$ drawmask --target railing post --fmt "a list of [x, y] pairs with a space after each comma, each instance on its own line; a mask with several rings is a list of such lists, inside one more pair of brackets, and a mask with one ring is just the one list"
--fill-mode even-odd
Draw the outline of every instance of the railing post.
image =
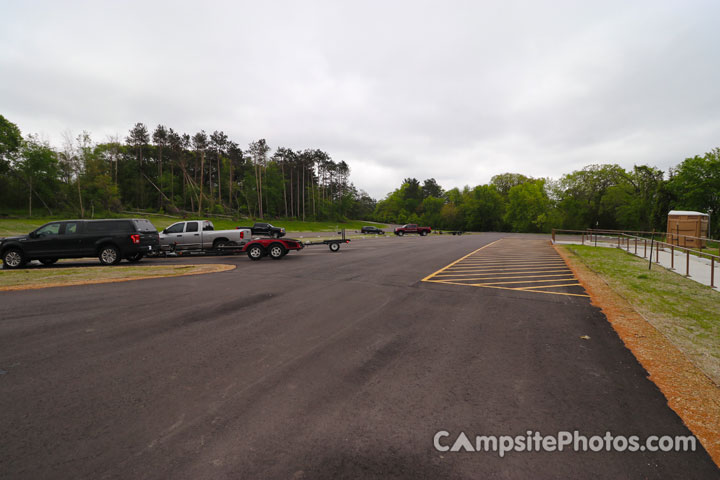
[[556, 240], [555, 235], [555, 229], [552, 229], [552, 241], [554, 245]]
[[689, 276], [689, 272], [690, 256], [690, 251], [688, 250], [686, 250], [686, 255], [687, 253], [686, 260], [686, 276], [690, 277]]
[[674, 245], [671, 244], [671, 269], [674, 269]]
[[659, 263], [659, 247], [657, 244], [655, 249], [656, 255], [656, 263]]
[[643, 258], [646, 258], [647, 256], [647, 240], [645, 237], [644, 242], [644, 247]]
[[637, 255], [638, 244], [638, 240], [636, 236], [635, 241], [634, 250], [634, 254]]
[[711, 259], [711, 282], [710, 284], [711, 288], [714, 288], [714, 275], [715, 269], [714, 264], [715, 260], [713, 256]]
[[583, 231], [581, 235], [581, 244], [584, 245], [585, 243], [585, 232]]
[[649, 257], [649, 270], [651, 269], [652, 261], [652, 257], [654, 242], [654, 232], [651, 238], [650, 252]]

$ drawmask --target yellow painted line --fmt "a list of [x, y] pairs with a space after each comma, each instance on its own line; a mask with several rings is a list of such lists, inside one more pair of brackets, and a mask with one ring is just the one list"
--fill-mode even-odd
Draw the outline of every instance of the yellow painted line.
[[[472, 271], [479, 272], [489, 272], [510, 273], [509, 271], [527, 268], [528, 267], [516, 266], [510, 266], [506, 268], [495, 267], [491, 268], [481, 268], [469, 269], [457, 270], [454, 267], [453, 271], [466, 272]], [[556, 267], [529, 267], [531, 269], [516, 273], [531, 273], [534, 271], [546, 271], [567, 270], [571, 270], [566, 267]]]
[[537, 265], [555, 265], [565, 263], [561, 261], [544, 261], [522, 262], [503, 262], [499, 261], [477, 262], [471, 262], [465, 261], [456, 266], [486, 266], [509, 265], [522, 265], [526, 266]]
[[531, 250], [523, 250], [522, 255], [508, 255], [501, 253], [504, 249], [492, 249], [491, 249], [477, 256], [480, 257], [491, 254], [493, 252], [497, 252], [497, 256], [500, 258], [517, 258], [518, 260], [529, 259], [530, 254], [545, 258], [556, 257], [560, 256], [553, 253], [549, 253], [545, 252], [539, 253], [539, 251]]
[[[505, 276], [499, 277], [492, 275], [489, 276], [485, 275], [481, 276], [473, 275], [478, 279], [502, 279], [525, 278], [535, 278], [558, 277], [565, 277], [571, 274], [553, 274], [551, 275], [533, 275], [511, 276]], [[446, 277], [446, 276], [451, 277], [456, 276], [454, 275], [441, 275], [437, 278]], [[459, 277], [465, 276], [465, 274], [457, 275]]]
[[572, 276], [572, 272], [565, 273], [552, 275], [529, 275], [507, 276], [497, 276], [493, 275], [489, 276], [482, 276], [469, 274], [457, 275], [441, 275], [434, 277], [443, 280], [451, 280], [455, 277], [464, 281], [470, 279], [483, 280], [494, 280], [517, 279], [533, 279], [555, 277], [553, 278]]
[[531, 289], [540, 288], [556, 288], [572, 286], [582, 286], [578, 283], [573, 283], [573, 284], [553, 285], [547, 285], [531, 287], [523, 287], [529, 290]]
[[[522, 291], [530, 293], [537, 293], [550, 294], [571, 296], [584, 297], [590, 297], [586, 294], [577, 294], [558, 292], [551, 292], [535, 290], [528, 290], [521, 288], [502, 287], [496, 286], [480, 286], [479, 288], [488, 288], [505, 290], [516, 291]], [[438, 281], [434, 280], [425, 280], [430, 283], [447, 284], [476, 287], [472, 284], [457, 283]]]
[[487, 248], [500, 240], [495, 241], [491, 243], [479, 248], [472, 252], [444, 267], [422, 279], [421, 281], [427, 281], [433, 276], [439, 273], [456, 264], [466, 258], [485, 248]]
[[542, 274], [549, 274], [568, 275], [572, 272], [568, 269], [567, 272], [555, 270], [553, 271], [523, 272], [495, 272], [492, 274], [488, 275], [480, 273], [476, 274], [469, 273], [465, 274], [442, 274], [433, 278], [443, 279], [455, 277], [474, 277], [490, 279], [495, 278], [499, 278], [499, 276], [503, 276], [515, 274], [532, 274], [525, 277], [539, 277], [544, 276]]
[[[571, 278], [556, 279], [540, 280], [526, 280], [507, 282], [486, 282], [475, 284], [477, 286], [493, 285], [510, 284], [517, 284], [536, 283], [553, 282], [568, 281], [573, 279], [571, 274], [570, 276]], [[536, 288], [534, 287], [527, 287], [530, 288]]]
[[453, 265], [452, 269], [464, 269], [471, 268], [475, 269], [480, 268], [499, 268], [504, 267], [527, 268], [550, 267], [557, 267], [564, 264], [560, 263], [533, 263], [529, 264], [511, 263], [500, 263], [496, 265], [467, 265], [463, 264]]

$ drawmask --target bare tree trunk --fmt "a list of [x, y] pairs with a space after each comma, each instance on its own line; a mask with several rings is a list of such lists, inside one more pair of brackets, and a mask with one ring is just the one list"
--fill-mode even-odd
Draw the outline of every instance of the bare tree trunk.
[[305, 221], [305, 167], [303, 163], [302, 174], [302, 220]]
[[283, 195], [284, 199], [285, 215], [286, 219], [288, 216], [287, 200], [286, 185], [286, 181], [284, 173], [284, 165], [285, 164], [281, 163], [281, 170], [283, 182]]
[[311, 183], [311, 189], [312, 203], [312, 207], [313, 217], [316, 218], [315, 202], [315, 198], [314, 191], [315, 191], [314, 186], [314, 181], [313, 176], [310, 177]]
[[[162, 175], [162, 152], [163, 150], [161, 145], [159, 148], [159, 161], [158, 168], [159, 170], [158, 179], [160, 187], [160, 193], [162, 193], [163, 182]], [[162, 197], [159, 197], [158, 202], [158, 207], [161, 208], [162, 206]]]
[[[269, 211], [270, 207], [269, 203], [268, 194], [266, 190], [265, 193], [265, 205], [268, 211]], [[267, 170], [265, 166], [264, 171], [264, 172], [267, 177]]]
[[291, 166], [290, 173], [290, 216], [293, 217], [294, 215], [294, 205], [293, 186], [294, 179], [293, 176], [293, 171]]
[[202, 209], [202, 205], [203, 193], [202, 191], [203, 187], [204, 165], [204, 152], [201, 152], [200, 159], [201, 157], [200, 178], [200, 182], [199, 187], [200, 189], [198, 203], [198, 215], [201, 215]]
[[230, 159], [229, 162], [229, 175], [228, 192], [228, 196], [229, 206], [231, 210], [233, 207], [232, 194], [233, 172], [232, 163], [232, 159]]
[[217, 165], [217, 169], [218, 191], [218, 203], [222, 206], [221, 185], [221, 158], [219, 153], [218, 152]]
[[80, 176], [78, 171], [77, 183], [79, 200], [80, 210], [80, 214], [81, 218], [84, 218], [84, 211], [82, 199], [80, 183]]

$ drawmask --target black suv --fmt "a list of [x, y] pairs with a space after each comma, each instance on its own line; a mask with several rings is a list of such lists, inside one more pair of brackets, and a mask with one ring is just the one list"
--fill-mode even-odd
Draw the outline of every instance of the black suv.
[[377, 227], [373, 226], [363, 226], [361, 229], [361, 233], [366, 234], [385, 234], [385, 232], [381, 229]]
[[38, 260], [45, 265], [50, 265], [62, 258], [75, 258], [97, 256], [103, 265], [115, 265], [124, 258], [131, 262], [137, 262], [147, 253], [159, 250], [159, 235], [152, 223], [144, 219], [114, 219], [112, 220], [69, 220], [52, 222], [44, 225], [27, 235], [0, 239], [0, 257], [3, 261], [3, 268], [21, 268], [29, 261]]

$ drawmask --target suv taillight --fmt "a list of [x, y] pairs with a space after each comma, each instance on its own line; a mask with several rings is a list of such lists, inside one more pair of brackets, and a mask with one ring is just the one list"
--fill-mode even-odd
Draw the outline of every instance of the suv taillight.
[[140, 235], [138, 234], [134, 234], [130, 236], [131, 240], [132, 240], [133, 244], [139, 244], [140, 242]]
[[240, 238], [243, 239], [244, 239], [244, 231], [241, 231], [240, 234]]

